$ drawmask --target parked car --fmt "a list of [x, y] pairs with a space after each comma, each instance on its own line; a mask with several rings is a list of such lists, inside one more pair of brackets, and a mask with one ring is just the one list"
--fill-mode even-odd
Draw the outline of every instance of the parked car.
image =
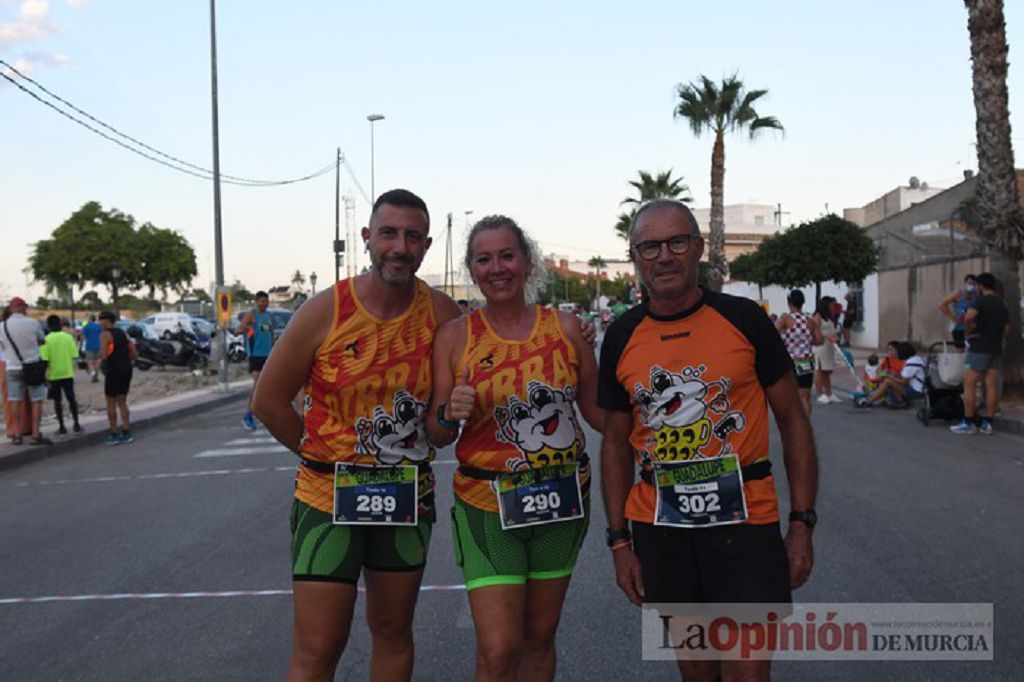
[[212, 336], [216, 329], [216, 325], [204, 318], [193, 316], [191, 319], [193, 329], [208, 336]]
[[193, 330], [192, 320], [192, 316], [186, 313], [176, 312], [161, 312], [150, 316], [140, 321], [143, 323], [152, 325], [158, 336], [165, 339], [169, 339], [182, 330]]

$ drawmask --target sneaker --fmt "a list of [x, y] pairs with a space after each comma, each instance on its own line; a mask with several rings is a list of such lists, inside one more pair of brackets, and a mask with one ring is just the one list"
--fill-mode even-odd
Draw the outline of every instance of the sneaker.
[[125, 444], [130, 443], [134, 440], [130, 431], [123, 430], [118, 438], [119, 443]]
[[955, 434], [962, 435], [971, 435], [976, 434], [978, 430], [974, 423], [969, 422], [965, 420], [962, 420], [954, 425], [950, 426], [950, 431]]
[[76, 423], [73, 427], [73, 432], [76, 433], [80, 433], [84, 430], [83, 429], [80, 425]]
[[249, 431], [253, 431], [257, 428], [254, 417], [251, 412], [246, 412], [243, 417], [242, 422], [245, 429]]
[[822, 394], [818, 396], [817, 401], [820, 404], [829, 404], [832, 402], [831, 401], [827, 395], [823, 394]]
[[829, 401], [829, 402], [834, 404], [843, 402], [843, 400], [833, 394], [829, 396], [828, 395]]
[[65, 435], [67, 434], [67, 430], [64, 426], [60, 426], [56, 433], [56, 435]]
[[978, 429], [978, 432], [985, 435], [993, 435], [994, 431], [990, 420], [984, 419]]
[[855, 399], [854, 402], [855, 407], [862, 408], [869, 408], [870, 406], [869, 402], [868, 402], [866, 397], [860, 396]]
[[121, 443], [120, 437], [116, 434], [112, 433], [108, 433], [104, 441], [106, 445], [117, 445]]

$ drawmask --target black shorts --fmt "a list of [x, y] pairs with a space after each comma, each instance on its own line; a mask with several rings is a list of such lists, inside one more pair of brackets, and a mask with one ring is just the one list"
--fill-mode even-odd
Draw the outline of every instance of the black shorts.
[[788, 562], [778, 523], [760, 525], [747, 523], [698, 529], [673, 528], [633, 522], [632, 527], [635, 550], [640, 560], [646, 603], [791, 603]]
[[266, 356], [260, 357], [250, 356], [248, 359], [249, 371], [250, 373], [262, 371], [267, 360]]
[[104, 394], [108, 397], [127, 395], [129, 391], [132, 378], [132, 370], [131, 366], [120, 368], [108, 368], [105, 375], [104, 382]]
[[797, 386], [801, 389], [811, 389], [813, 385], [813, 371], [812, 373], [802, 374], [795, 374]]

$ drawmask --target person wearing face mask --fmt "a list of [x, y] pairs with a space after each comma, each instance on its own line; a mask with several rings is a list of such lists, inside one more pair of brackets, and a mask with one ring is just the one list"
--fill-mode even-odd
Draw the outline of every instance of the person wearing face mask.
[[952, 321], [951, 332], [954, 346], [961, 351], [965, 348], [965, 333], [964, 322], [967, 311], [979, 296], [977, 285], [977, 278], [975, 274], [969, 274], [964, 278], [963, 287], [951, 293], [942, 300], [937, 309]]

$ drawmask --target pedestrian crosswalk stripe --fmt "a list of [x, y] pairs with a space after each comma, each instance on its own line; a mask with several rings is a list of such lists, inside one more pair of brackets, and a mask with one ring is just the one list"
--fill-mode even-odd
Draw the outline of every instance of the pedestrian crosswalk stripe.
[[239, 456], [259, 454], [284, 453], [290, 451], [282, 445], [273, 445], [271, 446], [243, 447], [235, 448], [223, 448], [203, 451], [194, 455], [195, 458], [206, 458], [230, 456]]
[[260, 437], [251, 437], [235, 439], [227, 442], [226, 445], [239, 445], [260, 444], [260, 443], [267, 444], [278, 442], [273, 436], [262, 436]]

